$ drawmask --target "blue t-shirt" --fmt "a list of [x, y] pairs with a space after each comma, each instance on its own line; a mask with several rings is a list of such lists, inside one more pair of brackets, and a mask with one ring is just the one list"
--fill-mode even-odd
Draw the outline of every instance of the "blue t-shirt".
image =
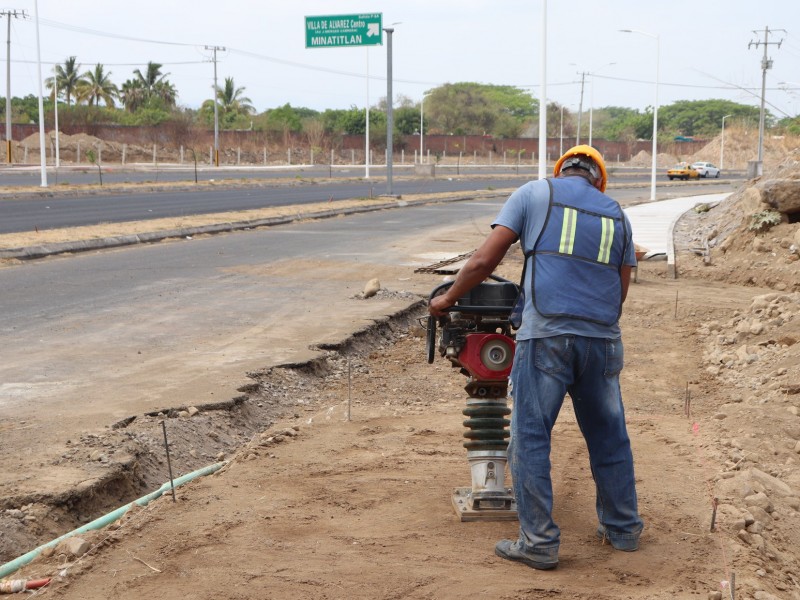
[[[548, 211], [550, 191], [547, 181], [539, 180], [526, 183], [515, 191], [506, 202], [492, 225], [500, 225], [512, 230], [518, 235], [522, 251], [526, 254], [532, 251], [544, 224]], [[565, 317], [543, 317], [532, 304], [531, 277], [533, 269], [527, 267], [524, 280], [525, 300], [521, 326], [516, 335], [517, 340], [533, 339], [568, 334], [592, 337], [614, 339], [622, 337], [618, 322], [608, 326], [580, 319]], [[627, 233], [627, 250], [624, 265], [636, 266], [636, 259], [630, 224], [626, 214], [625, 217]], [[570, 185], [593, 187], [587, 180], [579, 176], [570, 176], [562, 179]]]

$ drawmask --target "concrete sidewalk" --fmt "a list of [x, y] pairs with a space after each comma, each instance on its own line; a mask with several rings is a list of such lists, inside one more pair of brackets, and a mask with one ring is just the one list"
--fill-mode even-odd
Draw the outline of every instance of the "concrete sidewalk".
[[641, 204], [624, 209], [632, 225], [634, 242], [648, 250], [648, 254], [667, 254], [671, 245], [672, 231], [678, 218], [687, 211], [702, 203], [716, 205], [727, 197], [731, 193], [719, 193], [678, 198]]
[[718, 193], [685, 197], [646, 203], [624, 209], [631, 223], [634, 243], [647, 250], [646, 258], [665, 255], [668, 263], [668, 273], [674, 273], [674, 256], [673, 229], [679, 218], [687, 211], [699, 204], [715, 205], [728, 197], [731, 193]]

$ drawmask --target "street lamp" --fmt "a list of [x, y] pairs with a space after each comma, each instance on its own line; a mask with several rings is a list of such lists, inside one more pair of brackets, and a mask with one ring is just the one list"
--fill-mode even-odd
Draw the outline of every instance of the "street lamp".
[[[41, 55], [39, 31], [38, 1], [34, 1], [34, 9], [36, 28], [36, 43], [37, 65], [38, 90], [39, 128], [40, 153], [41, 187], [45, 188], [48, 187], [46, 167], [45, 136], [45, 129], [42, 86]], [[12, 98], [8, 98], [9, 105]]]
[[729, 114], [722, 117], [721, 141], [720, 158], [720, 169], [724, 169], [724, 137], [725, 123], [725, 119], [733, 115]]
[[392, 68], [392, 35], [394, 31], [394, 25], [400, 24], [400, 22], [396, 22], [383, 29], [387, 35], [387, 161], [387, 195], [393, 195], [392, 175], [393, 159], [393, 96], [392, 85], [393, 81]]
[[656, 67], [655, 96], [652, 149], [651, 200], [652, 201], [656, 200], [657, 155], [657, 138], [658, 116], [658, 95], [659, 87], [660, 39], [659, 35], [638, 30], [626, 29], [622, 29], [618, 31], [629, 33], [636, 33], [656, 39]]

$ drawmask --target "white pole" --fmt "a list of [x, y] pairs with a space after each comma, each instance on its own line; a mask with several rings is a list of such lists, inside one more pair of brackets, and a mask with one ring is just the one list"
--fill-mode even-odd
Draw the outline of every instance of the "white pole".
[[39, 117], [40, 158], [41, 176], [41, 187], [48, 187], [46, 167], [45, 138], [44, 109], [43, 103], [42, 86], [41, 57], [39, 29], [38, 0], [35, 0], [34, 5], [36, 29], [37, 63], [38, 85], [39, 97], [38, 101]]
[[542, 36], [541, 81], [539, 127], [539, 164], [538, 175], [540, 180], [546, 178], [546, 159], [547, 155], [546, 148], [546, 112], [547, 108], [546, 99], [546, 84], [547, 80], [546, 73], [546, 68], [547, 64], [546, 57], [547, 46], [546, 42], [547, 26], [547, 0], [542, 0]]
[[59, 136], [58, 115], [58, 88], [57, 73], [54, 66], [54, 114], [55, 136], [55, 165], [57, 169], [60, 167]]
[[657, 48], [656, 61], [655, 105], [654, 110], [653, 141], [653, 154], [652, 165], [651, 188], [651, 200], [655, 202], [656, 198], [657, 161], [657, 140], [658, 118], [659, 98], [660, 58], [660, 39], [658, 35], [655, 36]]
[[366, 47], [366, 94], [365, 127], [365, 178], [369, 180], [370, 174], [369, 175], [370, 157], [370, 147], [369, 142], [370, 138], [369, 117], [369, 89], [370, 85], [369, 74], [369, 47]]
[[422, 163], [423, 155], [423, 149], [424, 141], [423, 143], [424, 122], [423, 118], [424, 110], [424, 106], [425, 94], [423, 94], [422, 99], [420, 105], [420, 145], [419, 153], [420, 159], [420, 164]]
[[721, 139], [720, 160], [720, 169], [724, 169], [724, 137], [725, 123], [725, 119], [732, 116], [731, 114], [723, 116], [722, 121]]
[[593, 127], [593, 99], [594, 79], [594, 75], [590, 73], [590, 107], [589, 124], [589, 128], [588, 145], [592, 147]]
[[651, 201], [656, 200], [657, 155], [657, 138], [658, 116], [658, 97], [660, 69], [660, 38], [658, 34], [654, 34], [638, 30], [626, 29], [622, 29], [621, 32], [632, 33], [638, 33], [655, 39], [657, 48], [656, 57], [656, 71], [655, 94], [654, 117], [652, 140], [652, 162], [651, 185]]

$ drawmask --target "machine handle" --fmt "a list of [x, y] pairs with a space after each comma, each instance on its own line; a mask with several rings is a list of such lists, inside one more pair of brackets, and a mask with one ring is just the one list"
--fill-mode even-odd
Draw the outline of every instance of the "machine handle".
[[[513, 304], [510, 306], [482, 306], [462, 305], [456, 304], [443, 310], [446, 312], [456, 311], [482, 315], [510, 315], [513, 309]], [[441, 284], [434, 288], [429, 297], [429, 300], [441, 294], [445, 290], [453, 285], [454, 281], [449, 281]], [[510, 283], [516, 286], [517, 284], [507, 279], [491, 273], [487, 278], [502, 283]]]

